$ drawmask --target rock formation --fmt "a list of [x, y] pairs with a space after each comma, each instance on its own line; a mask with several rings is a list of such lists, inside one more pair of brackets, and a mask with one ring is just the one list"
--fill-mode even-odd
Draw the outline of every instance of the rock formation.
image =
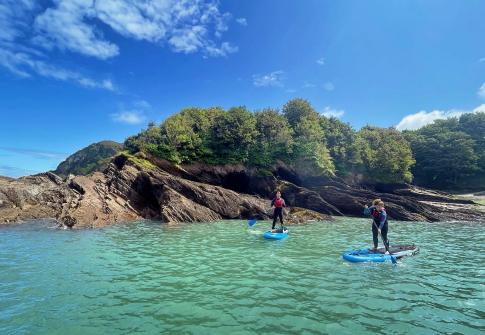
[[152, 219], [170, 223], [211, 221], [225, 219], [270, 218], [269, 199], [276, 188], [281, 189], [287, 202], [292, 208], [288, 218], [291, 223], [301, 223], [310, 220], [329, 220], [331, 215], [361, 216], [363, 205], [378, 197], [384, 200], [391, 219], [421, 221], [462, 220], [483, 221], [485, 217], [484, 207], [476, 205], [472, 201], [454, 198], [446, 194], [421, 189], [407, 185], [374, 185], [372, 189], [349, 185], [335, 180], [304, 180], [282, 164], [275, 166], [273, 170], [264, 172], [237, 165], [215, 166], [196, 164], [185, 166], [176, 166], [164, 161], [151, 159], [144, 164], [140, 164], [140, 160], [125, 154], [120, 154], [114, 158], [103, 172], [95, 172], [87, 176], [70, 176], [64, 179], [51, 172], [15, 179], [0, 177], [0, 223], [18, 222], [31, 219], [52, 218], [66, 227], [79, 228], [91, 228], [119, 222], [140, 219]]

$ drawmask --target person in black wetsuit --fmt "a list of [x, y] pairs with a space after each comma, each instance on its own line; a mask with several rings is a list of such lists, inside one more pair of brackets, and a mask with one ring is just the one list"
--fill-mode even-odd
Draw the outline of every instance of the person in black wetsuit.
[[280, 219], [281, 226], [283, 226], [283, 207], [287, 207], [284, 200], [281, 196], [281, 192], [277, 190], [275, 198], [272, 200], [271, 205], [274, 209], [273, 218], [272, 229], [275, 229], [275, 225], [278, 218]]
[[386, 254], [389, 254], [389, 241], [387, 237], [388, 231], [388, 222], [386, 210], [385, 210], [383, 201], [379, 199], [373, 200], [372, 207], [365, 206], [364, 210], [364, 214], [372, 216], [373, 220], [372, 228], [373, 238], [373, 242], [374, 246], [373, 250], [376, 250], [378, 246], [378, 235], [380, 234], [383, 240], [384, 245], [386, 250]]

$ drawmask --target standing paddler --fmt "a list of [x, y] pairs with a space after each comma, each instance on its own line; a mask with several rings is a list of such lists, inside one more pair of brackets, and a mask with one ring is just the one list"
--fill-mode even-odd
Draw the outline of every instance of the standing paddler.
[[386, 211], [384, 207], [384, 202], [380, 199], [376, 199], [372, 202], [372, 206], [368, 207], [367, 204], [364, 209], [364, 214], [372, 216], [373, 222], [372, 227], [374, 251], [377, 250], [378, 244], [378, 235], [381, 235], [386, 250], [385, 254], [389, 254], [389, 242], [387, 237], [388, 231], [388, 222], [387, 215]]
[[274, 230], [277, 219], [278, 218], [280, 219], [280, 223], [283, 228], [283, 207], [287, 207], [284, 200], [281, 196], [281, 192], [277, 191], [274, 199], [272, 200], [271, 205], [274, 209], [273, 215], [272, 230]]

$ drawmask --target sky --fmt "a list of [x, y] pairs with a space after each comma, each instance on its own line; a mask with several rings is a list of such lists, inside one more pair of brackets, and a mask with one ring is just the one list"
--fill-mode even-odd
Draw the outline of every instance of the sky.
[[306, 98], [321, 114], [337, 117], [358, 129], [367, 124], [402, 129], [416, 129], [434, 120], [476, 111], [485, 111], [485, 2], [480, 0], [410, 0], [340, 1], [236, 0], [219, 1], [205, 0], [143, 0], [138, 1], [122, 0], [1, 0], [0, 5], [0, 175], [16, 177], [53, 169], [70, 154], [94, 142], [105, 140], [121, 141], [146, 127], [149, 121], [161, 122], [168, 116], [186, 107], [241, 106], [256, 110], [268, 107], [280, 108], [289, 100], [297, 97]]

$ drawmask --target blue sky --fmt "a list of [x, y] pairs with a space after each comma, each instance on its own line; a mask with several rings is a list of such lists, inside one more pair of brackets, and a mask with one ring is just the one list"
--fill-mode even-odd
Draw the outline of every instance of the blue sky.
[[389, 1], [325, 1], [243, 0], [219, 1], [188, 0], [184, 1], [74, 0], [39, 1], [29, 0], [3, 0], [0, 7], [0, 175], [19, 176], [52, 169], [69, 154], [93, 142], [108, 139], [120, 141], [144, 128], [149, 120], [158, 122], [186, 106], [223, 106], [245, 105], [252, 110], [268, 107], [280, 107], [292, 97], [307, 98], [319, 112], [337, 116], [357, 129], [368, 123], [385, 127], [396, 126], [400, 129], [413, 129], [437, 119], [485, 109], [485, 19], [485, 2], [480, 0], [456, 1]]

